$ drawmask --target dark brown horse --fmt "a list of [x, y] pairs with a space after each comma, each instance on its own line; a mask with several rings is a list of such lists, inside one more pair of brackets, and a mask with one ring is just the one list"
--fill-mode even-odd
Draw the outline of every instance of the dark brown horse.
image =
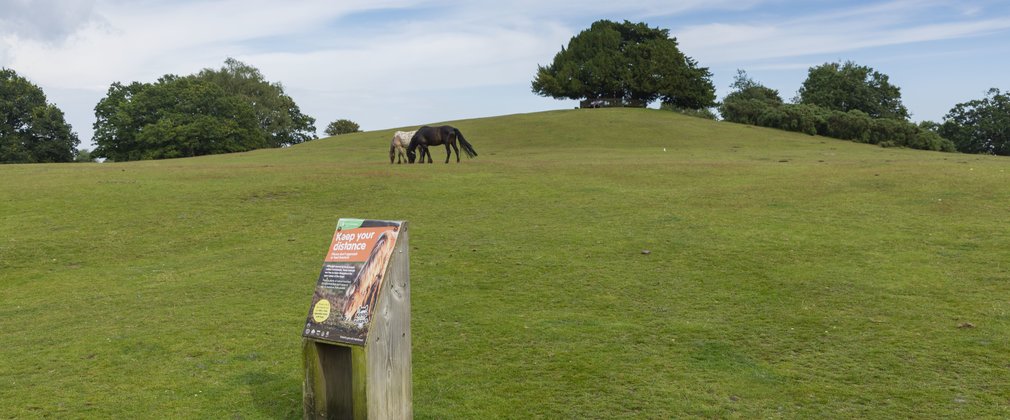
[[457, 162], [460, 162], [459, 149], [456, 144], [457, 140], [465, 153], [471, 158], [477, 156], [477, 152], [473, 148], [465, 139], [459, 130], [451, 126], [446, 125], [436, 127], [424, 126], [419, 129], [411, 139], [407, 147], [407, 155], [409, 163], [415, 163], [416, 157], [415, 149], [421, 148], [420, 159], [417, 163], [424, 163], [424, 158], [427, 154], [428, 163], [432, 163], [430, 152], [427, 147], [438, 145], [445, 145], [447, 154], [445, 163], [448, 163], [452, 153], [450, 146], [456, 153]]

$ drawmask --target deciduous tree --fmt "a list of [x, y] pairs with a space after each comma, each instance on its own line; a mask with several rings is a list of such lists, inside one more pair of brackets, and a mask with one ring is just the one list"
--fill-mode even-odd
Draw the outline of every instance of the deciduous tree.
[[723, 119], [727, 121], [755, 125], [759, 124], [758, 120], [767, 109], [781, 106], [783, 102], [777, 90], [766, 87], [750, 78], [744, 70], [738, 70], [738, 73], [730, 87], [735, 89], [725, 97], [719, 107], [719, 112]]
[[251, 105], [255, 113], [258, 127], [268, 134], [270, 147], [280, 147], [304, 142], [315, 138], [315, 119], [301, 113], [300, 109], [291, 97], [286, 94], [281, 84], [268, 82], [258, 69], [233, 58], [228, 58], [220, 69], [203, 69], [196, 77], [219, 85], [226, 93], [237, 96]]
[[97, 104], [94, 142], [98, 145], [91, 155], [118, 161], [173, 158], [245, 151], [269, 146], [268, 136], [258, 126], [254, 109], [249, 103], [234, 95], [229, 95], [218, 85], [192, 76], [184, 77], [166, 75], [153, 84], [133, 83], [129, 85], [114, 83], [106, 96]]
[[97, 104], [94, 140], [97, 146], [92, 155], [117, 161], [195, 156], [291, 145], [315, 138], [314, 119], [303, 114], [290, 96], [286, 95], [281, 84], [266, 81], [258, 69], [229, 57], [220, 70], [206, 69], [195, 75], [187, 76], [166, 75], [154, 83], [133, 82], [127, 85], [117, 82], [111, 85], [106, 96]]
[[70, 162], [74, 160], [77, 146], [80, 142], [77, 135], [65, 120], [63, 112], [53, 104], [49, 104], [42, 89], [20, 76], [13, 69], [0, 69], [0, 163], [27, 163]]
[[696, 109], [713, 106], [716, 92], [710, 80], [711, 74], [707, 68], [698, 66], [698, 62], [680, 52], [676, 39], [670, 38], [668, 29], [651, 28], [644, 23], [616, 22], [601, 20], [571, 39], [567, 47], [563, 47], [549, 66], [539, 66], [531, 87], [534, 93], [559, 99], [616, 99], [627, 105], [644, 106], [657, 99], [674, 107]]
[[982, 153], [1000, 155], [1010, 155], [1010, 93], [1001, 93], [999, 89], [994, 88], [989, 90], [984, 98], [958, 104], [949, 111], [938, 131], [940, 135], [954, 142], [958, 150], [967, 153]]
[[799, 103], [845, 112], [856, 110], [862, 111], [872, 118], [886, 118], [907, 119], [909, 116], [907, 108], [901, 102], [900, 88], [891, 84], [888, 76], [869, 67], [858, 65], [851, 61], [843, 63], [828, 63], [810, 68], [806, 79], [798, 92]]

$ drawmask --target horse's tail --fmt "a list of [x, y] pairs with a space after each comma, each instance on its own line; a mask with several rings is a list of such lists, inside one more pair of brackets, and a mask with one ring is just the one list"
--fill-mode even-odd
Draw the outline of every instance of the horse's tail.
[[396, 144], [397, 146], [397, 140], [394, 136], [393, 142], [392, 140], [389, 153], [390, 161], [391, 165], [392, 164], [394, 163]]
[[461, 147], [468, 156], [470, 158], [477, 156], [477, 152], [474, 149], [471, 144], [466, 141], [461, 132], [457, 129], [453, 128], [455, 134], [460, 143]]

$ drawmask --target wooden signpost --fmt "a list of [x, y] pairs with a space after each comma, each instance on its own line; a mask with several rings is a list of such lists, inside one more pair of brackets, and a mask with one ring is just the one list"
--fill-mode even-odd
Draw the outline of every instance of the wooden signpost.
[[303, 365], [305, 372], [303, 387], [304, 418], [367, 419], [407, 419], [412, 418], [410, 304], [408, 229], [406, 222], [353, 219], [340, 219], [329, 248], [318, 279], [303, 331]]

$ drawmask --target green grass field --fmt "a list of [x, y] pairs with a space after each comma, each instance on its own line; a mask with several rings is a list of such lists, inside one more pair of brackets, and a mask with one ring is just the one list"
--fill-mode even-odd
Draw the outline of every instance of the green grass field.
[[693, 118], [656, 110], [613, 109], [560, 111], [454, 122], [481, 155], [445, 166], [443, 149], [433, 149], [434, 165], [389, 165], [388, 146], [393, 129], [323, 139], [288, 148], [190, 159], [127, 163], [0, 166], [0, 418], [296, 418], [301, 416], [301, 330], [325, 251], [339, 217], [409, 220], [411, 255], [414, 411], [417, 418], [674, 418], [679, 417], [1010, 418], [1010, 159], [894, 149]]

